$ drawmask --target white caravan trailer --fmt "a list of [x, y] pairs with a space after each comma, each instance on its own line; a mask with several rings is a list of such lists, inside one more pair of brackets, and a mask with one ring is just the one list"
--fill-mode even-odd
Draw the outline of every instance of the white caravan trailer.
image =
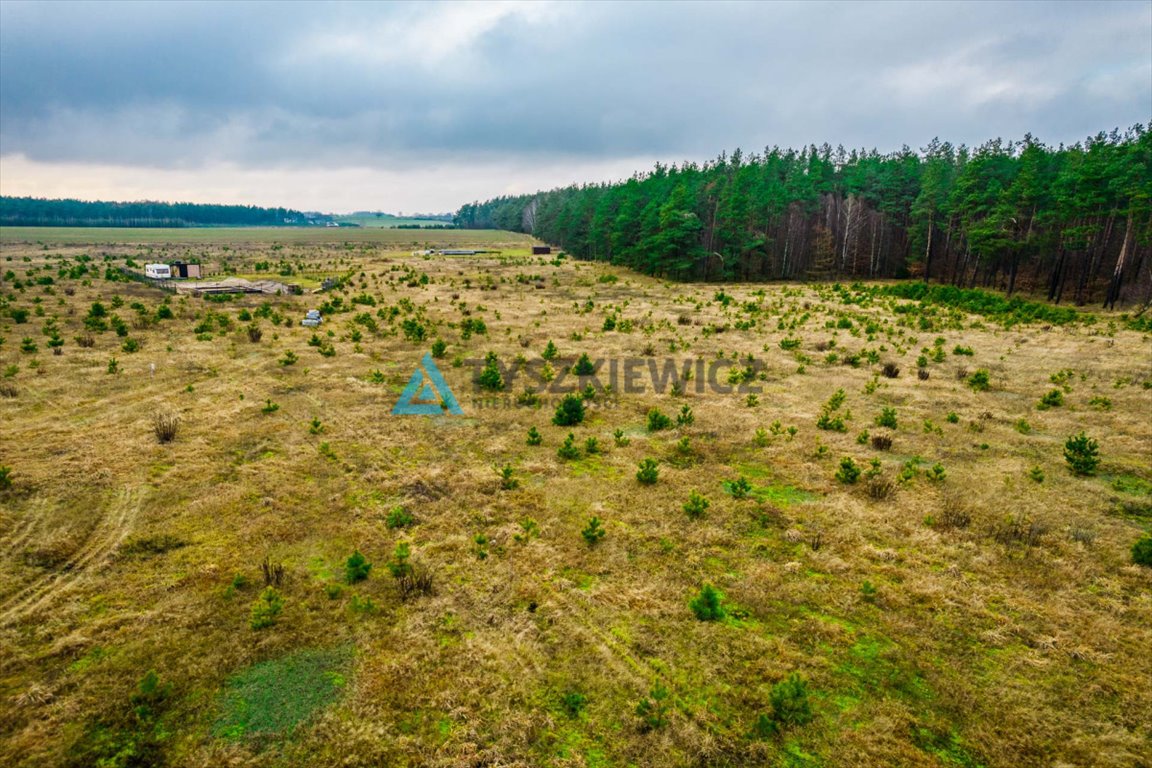
[[145, 264], [145, 273], [146, 277], [156, 279], [170, 279], [172, 276], [170, 267], [166, 264]]

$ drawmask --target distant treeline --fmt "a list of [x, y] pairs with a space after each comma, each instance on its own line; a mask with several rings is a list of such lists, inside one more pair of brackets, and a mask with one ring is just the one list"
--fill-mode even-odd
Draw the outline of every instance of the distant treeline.
[[307, 225], [327, 222], [332, 217], [282, 208], [265, 208], [254, 206], [156, 202], [111, 202], [0, 196], [0, 225], [17, 226], [143, 227], [240, 226], [276, 226]]
[[659, 165], [624, 182], [584, 185], [463, 205], [454, 220], [461, 228], [497, 228], [529, 233], [579, 258], [605, 261], [680, 280], [834, 279], [844, 277], [906, 278], [1043, 293], [1052, 301], [1148, 302], [1152, 295], [1152, 135], [1140, 124], [1125, 132], [1102, 133], [1072, 146], [1049, 147], [1028, 135], [1020, 142], [990, 141], [975, 149], [935, 140], [918, 153], [907, 148], [891, 154], [821, 146], [798, 150], [773, 147], [752, 156], [737, 150], [704, 164]]

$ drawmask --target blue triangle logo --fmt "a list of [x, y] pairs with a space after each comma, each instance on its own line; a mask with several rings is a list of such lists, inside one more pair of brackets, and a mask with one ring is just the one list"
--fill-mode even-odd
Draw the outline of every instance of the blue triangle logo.
[[392, 415], [440, 415], [447, 413], [454, 415], [463, 415], [462, 409], [430, 354], [426, 353], [402, 392], [398, 401], [392, 410]]

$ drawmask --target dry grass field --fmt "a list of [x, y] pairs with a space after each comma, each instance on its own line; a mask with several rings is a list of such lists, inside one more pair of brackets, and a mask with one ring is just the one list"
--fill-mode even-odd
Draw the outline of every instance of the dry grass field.
[[[527, 241], [505, 233], [418, 232], [342, 231], [324, 240], [119, 232], [93, 239], [88, 231], [5, 232], [0, 246], [0, 465], [8, 470], [0, 496], [0, 762], [7, 766], [1152, 766], [1152, 569], [1132, 563], [1132, 546], [1152, 522], [1152, 340], [1117, 312], [1054, 325], [1019, 323], [891, 298], [878, 286], [672, 284], [601, 265], [527, 255]], [[105, 278], [111, 266], [187, 257], [248, 274], [257, 262], [291, 263], [298, 275], [345, 279], [330, 293], [210, 301]], [[464, 415], [391, 415], [402, 389], [437, 339], [436, 362]], [[523, 394], [552, 340], [554, 387], [594, 384], [582, 424], [554, 426], [556, 393]], [[408, 241], [432, 236], [503, 247], [500, 256], [412, 258]], [[657, 393], [646, 367], [699, 362], [719, 376]], [[1064, 458], [1065, 440], [1082, 431], [1098, 442], [1100, 463], [1094, 475], [1074, 475]], [[505, 390], [479, 391], [473, 363], [495, 353]], [[595, 380], [561, 375], [583, 354], [604, 364]], [[177, 418], [173, 440], [158, 439], [156, 417]], [[605, 391], [611, 366], [641, 372]], [[323, 325], [300, 327], [305, 311], [325, 306]], [[658, 461], [654, 484], [637, 479], [645, 459]], [[577, 456], [558, 455], [569, 432]], [[373, 567], [348, 567], [357, 550]]]

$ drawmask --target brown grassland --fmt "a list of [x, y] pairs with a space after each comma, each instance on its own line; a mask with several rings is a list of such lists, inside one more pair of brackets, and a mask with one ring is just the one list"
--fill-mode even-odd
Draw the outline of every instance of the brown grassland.
[[[84, 231], [7, 231], [0, 241], [0, 460], [12, 484], [0, 492], [0, 760], [4, 765], [337, 766], [1146, 766], [1152, 764], [1152, 569], [1132, 563], [1131, 546], [1152, 524], [1152, 341], [1117, 313], [1060, 326], [1020, 324], [892, 299], [867, 286], [674, 284], [602, 265], [530, 256], [520, 235], [451, 232], [451, 243], [501, 247], [500, 256], [411, 257], [410, 242], [446, 233], [326, 234], [294, 239], [124, 232], [94, 239]], [[503, 365], [536, 364], [551, 339], [558, 373], [579, 358], [664, 360], [757, 361], [759, 396], [699, 389], [597, 393], [579, 426], [553, 426], [553, 403], [517, 404], [524, 376], [500, 393], [503, 407], [478, 407], [471, 361], [493, 351]], [[331, 293], [210, 301], [105, 278], [107, 267], [179, 257], [250, 275], [257, 262], [291, 263], [298, 278], [345, 277]], [[391, 416], [409, 376], [437, 338], [447, 343], [438, 364], [465, 415]], [[1062, 456], [1066, 438], [1083, 430], [1100, 443], [1096, 475], [1073, 475]], [[699, 621], [690, 603], [707, 583], [722, 592], [722, 616]], [[812, 715], [788, 720], [779, 695], [794, 672], [807, 689], [788, 701]], [[431, 589], [405, 593], [389, 567], [429, 576]], [[374, 565], [364, 580], [349, 581], [344, 563], [358, 550]], [[174, 440], [157, 440], [156, 414], [178, 417]], [[639, 483], [636, 469], [647, 457], [660, 462], [655, 484]], [[300, 327], [306, 309], [330, 306], [319, 329]], [[864, 473], [852, 484], [836, 478], [846, 456]], [[650, 408], [674, 418], [669, 429], [648, 431]], [[565, 461], [556, 452], [571, 431], [581, 456]], [[683, 510], [693, 491], [710, 501], [700, 517]], [[604, 538], [591, 545], [582, 534], [596, 516]], [[896, 428], [875, 425], [884, 408], [895, 410]], [[990, 375], [985, 392], [967, 383], [979, 369]], [[107, 312], [85, 328], [94, 301]], [[1054, 389], [1062, 403], [1036, 407]], [[695, 419], [674, 423], [685, 404]]]

